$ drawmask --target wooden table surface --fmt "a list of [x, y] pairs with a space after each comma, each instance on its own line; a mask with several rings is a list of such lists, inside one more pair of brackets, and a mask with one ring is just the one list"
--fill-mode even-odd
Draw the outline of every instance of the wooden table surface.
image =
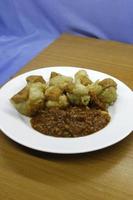
[[[103, 200], [132, 200], [133, 198], [133, 134], [131, 134], [125, 139], [119, 143], [111, 147], [95, 152], [78, 155], [58, 155], [38, 152], [21, 146], [7, 138], [4, 134], [0, 133], [0, 200], [54, 200]], [[23, 68], [18, 74], [44, 66], [78, 66], [101, 71], [110, 74], [123, 81], [131, 88], [133, 89], [133, 45], [124, 44], [111, 41], [106, 41], [90, 38], [86, 38], [64, 34], [45, 50], [43, 51]]]

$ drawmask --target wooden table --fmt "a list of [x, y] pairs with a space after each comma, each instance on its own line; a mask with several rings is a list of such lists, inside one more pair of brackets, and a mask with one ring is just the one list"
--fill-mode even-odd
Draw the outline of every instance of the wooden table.
[[[121, 142], [111, 147], [95, 152], [78, 155], [58, 155], [38, 152], [21, 146], [12, 141], [1, 133], [0, 136], [0, 200], [58, 200], [117, 200], [132, 200], [133, 198], [133, 134], [131, 134]], [[20, 71], [19, 74], [37, 68], [44, 66], [66, 65], [73, 66], [78, 66], [98, 70], [112, 75], [125, 82], [130, 87], [133, 89], [133, 46], [121, 43], [81, 37], [64, 34], [44, 51], [43, 51]]]

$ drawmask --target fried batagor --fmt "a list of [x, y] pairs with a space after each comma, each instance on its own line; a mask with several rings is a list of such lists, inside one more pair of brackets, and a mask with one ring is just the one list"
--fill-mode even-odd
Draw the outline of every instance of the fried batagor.
[[59, 73], [55, 72], [51, 72], [50, 76], [50, 80], [51, 79], [57, 76], [63, 76]]
[[99, 86], [100, 84], [103, 88], [104, 89], [110, 87], [112, 87], [117, 88], [117, 84], [116, 83], [113, 79], [109, 78], [105, 78], [107, 79], [103, 79], [102, 81], [99, 81]]
[[75, 95], [71, 93], [67, 93], [67, 97], [70, 103], [70, 104], [74, 105], [87, 106], [89, 104], [90, 100], [90, 96], [89, 95], [79, 96]]
[[90, 100], [90, 96], [88, 94], [88, 88], [82, 84], [80, 83], [75, 83], [74, 82], [73, 87], [69, 88], [68, 93], [67, 91], [67, 96], [69, 100], [72, 105], [88, 105]]
[[87, 86], [87, 87], [89, 91], [89, 93], [93, 93], [97, 95], [98, 95], [103, 91], [103, 87], [99, 84], [99, 80], [97, 80], [97, 81]]
[[[57, 107], [64, 108], [68, 106], [69, 104], [67, 96], [64, 94], [62, 93], [65, 92], [65, 89], [66, 85], [65, 87], [61, 89], [58, 85], [58, 84], [56, 85], [48, 86], [45, 92], [46, 104], [45, 103], [46, 107], [50, 108], [51, 107]], [[58, 77], [58, 74], [57, 75]]]
[[117, 86], [116, 82], [112, 79], [111, 78], [107, 78], [100, 81], [96, 81], [93, 85], [92, 83], [89, 87], [88, 85], [89, 88], [89, 92], [91, 96], [91, 103], [98, 106], [103, 109], [107, 108], [107, 107], [115, 102], [117, 98], [117, 94], [116, 89], [117, 91]]
[[117, 98], [116, 88], [111, 86], [112, 87], [109, 87], [103, 90], [103, 91], [98, 97], [101, 101], [108, 104], [109, 105], [113, 104], [116, 100]]
[[65, 108], [71, 105], [82, 106], [93, 106], [101, 109], [106, 111], [107, 107], [115, 102], [117, 98], [117, 94], [116, 92], [117, 88], [117, 84], [113, 79], [109, 78], [99, 81], [92, 82], [85, 70], [80, 70], [75, 74], [74, 78], [65, 76], [61, 74], [55, 72], [51, 72], [50, 78], [48, 82], [45, 81], [42, 76], [30, 76], [26, 78], [27, 84], [23, 89], [11, 98], [11, 102], [20, 113], [28, 116], [32, 116], [39, 110], [43, 109], [45, 107], [49, 107], [47, 108], [54, 107]]
[[75, 75], [75, 83], [80, 83], [84, 85], [85, 86], [86, 86], [92, 83], [92, 82], [87, 73], [85, 70], [79, 70]]
[[64, 108], [68, 107], [70, 105], [67, 97], [65, 94], [61, 94], [63, 95], [59, 96], [59, 99], [55, 101], [56, 100], [50, 100], [46, 101], [46, 107], [49, 108], [55, 107]]
[[107, 103], [109, 105], [113, 104], [116, 100], [117, 98], [117, 94], [116, 89], [117, 91], [117, 86], [116, 82], [112, 79], [111, 78], [107, 78], [99, 82], [99, 85], [101, 85], [103, 89], [103, 90], [99, 95], [99, 99], [103, 102]]
[[26, 79], [27, 83], [29, 84], [30, 83], [34, 83], [38, 82], [46, 84], [46, 81], [42, 78], [44, 77], [37, 75], [39, 76], [35, 75], [30, 75], [32, 76], [28, 76]]
[[82, 105], [87, 106], [89, 103], [90, 99], [90, 95], [88, 94], [89, 90], [88, 85], [92, 83], [93, 82], [89, 79], [88, 75], [85, 70], [80, 70], [75, 74], [74, 79], [74, 83], [71, 84], [71, 85], [67, 87], [66, 92], [67, 90], [67, 96], [69, 100], [72, 105]]
[[46, 100], [57, 101], [58, 101], [58, 100], [62, 93], [62, 91], [59, 87], [55, 86], [50, 86], [46, 88], [45, 94]]
[[54, 72], [51, 74], [51, 77], [49, 81], [49, 86], [55, 86], [59, 87], [63, 92], [67, 87], [69, 85], [73, 82], [73, 78], [69, 77], [59, 74], [58, 74]]
[[28, 77], [27, 80], [28, 83], [27, 83], [26, 87], [25, 87], [19, 92], [11, 98], [11, 102], [17, 110], [19, 112], [24, 115], [28, 116], [32, 116], [39, 110], [43, 108], [44, 104], [45, 97], [44, 92], [45, 94], [46, 86], [45, 81], [43, 81], [45, 83], [42, 83], [42, 78], [41, 77], [41, 82], [37, 81], [35, 81], [37, 77], [38, 76], [33, 77], [32, 75], [32, 79]]

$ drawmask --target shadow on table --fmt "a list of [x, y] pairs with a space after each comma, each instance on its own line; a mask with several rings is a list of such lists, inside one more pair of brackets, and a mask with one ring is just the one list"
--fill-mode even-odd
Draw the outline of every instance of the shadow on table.
[[[69, 184], [69, 182], [75, 183], [94, 180], [111, 170], [119, 164], [129, 151], [131, 147], [133, 136], [132, 134], [125, 139], [119, 143], [108, 148], [101, 150], [89, 153], [82, 154], [68, 155], [62, 155], [46, 153], [33, 150], [19, 145], [12, 141], [2, 134], [1, 147], [1, 155], [3, 158], [3, 165], [7, 167], [8, 165], [8, 170], [10, 170], [14, 173], [16, 173], [27, 178], [49, 185], [53, 185], [53, 186], [57, 187], [57, 184], [61, 186], [63, 179], [63, 184]], [[8, 152], [6, 151], [6, 147], [8, 147]]]

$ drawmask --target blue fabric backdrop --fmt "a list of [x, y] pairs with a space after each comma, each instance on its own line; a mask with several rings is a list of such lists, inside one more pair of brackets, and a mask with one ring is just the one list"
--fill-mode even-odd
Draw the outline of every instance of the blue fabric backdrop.
[[133, 43], [133, 0], [114, 0], [116, 1], [108, 0], [22, 0], [1, 0], [0, 3], [0, 84], [4, 83], [22, 67], [44, 48], [46, 47], [62, 33], [66, 32], [105, 39], [115, 40], [129, 43]]

